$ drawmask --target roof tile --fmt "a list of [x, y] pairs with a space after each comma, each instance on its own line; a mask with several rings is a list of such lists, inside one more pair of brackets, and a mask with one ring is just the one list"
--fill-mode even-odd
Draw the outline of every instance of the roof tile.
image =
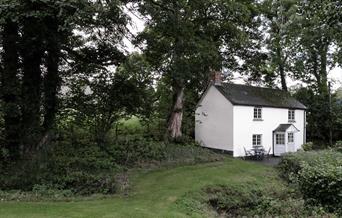
[[301, 109], [305, 110], [307, 108], [303, 104], [290, 95], [289, 93], [279, 89], [264, 88], [245, 85], [241, 85], [228, 83], [222, 83], [222, 85], [216, 85], [215, 87], [234, 105], [259, 106], [267, 107], [286, 108], [297, 109]]

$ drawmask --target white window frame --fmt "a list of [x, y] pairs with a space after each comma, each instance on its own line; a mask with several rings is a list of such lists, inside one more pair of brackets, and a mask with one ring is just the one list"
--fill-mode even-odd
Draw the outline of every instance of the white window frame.
[[[276, 137], [275, 141], [277, 142], [274, 142], [278, 145], [285, 145], [285, 133], [276, 133]], [[284, 143], [279, 143], [278, 139], [279, 140], [283, 142]], [[281, 138], [279, 137], [277, 136], [281, 136]]]
[[[294, 143], [294, 133], [293, 132], [289, 132], [288, 135], [288, 143], [291, 143], [289, 144]], [[291, 141], [289, 140], [292, 139]]]
[[288, 121], [291, 122], [295, 122], [295, 110], [293, 109], [289, 109], [288, 112]]
[[262, 146], [262, 134], [253, 134], [252, 137], [252, 146]]
[[262, 120], [262, 107], [254, 107], [253, 114], [254, 121], [255, 120]]

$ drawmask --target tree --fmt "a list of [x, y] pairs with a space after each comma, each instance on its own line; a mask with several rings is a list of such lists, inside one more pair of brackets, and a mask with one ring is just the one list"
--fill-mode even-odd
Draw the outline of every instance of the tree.
[[294, 58], [295, 65], [292, 69], [296, 74], [298, 78], [308, 83], [313, 83], [319, 94], [323, 95], [327, 100], [328, 92], [328, 71], [333, 68], [336, 64], [341, 64], [336, 57], [339, 53], [342, 39], [342, 35], [340, 29], [340, 25], [342, 12], [340, 2], [331, 0], [324, 1], [312, 1], [302, 2], [298, 4], [298, 11], [301, 17], [300, 21], [300, 36], [299, 34], [300, 43], [298, 47], [297, 54]]
[[17, 135], [20, 134], [20, 120], [21, 118], [19, 102], [19, 84], [18, 73], [19, 67], [18, 44], [19, 33], [18, 32], [18, 24], [10, 18], [6, 18], [3, 22], [2, 42], [3, 48], [3, 66], [4, 67], [0, 66], [2, 74], [1, 77], [2, 81], [1, 82], [2, 85], [1, 88], [3, 103], [4, 123], [4, 127], [5, 141], [6, 143], [4, 148], [9, 152], [9, 159], [12, 160], [18, 158], [20, 155], [19, 151], [20, 141], [20, 137]]
[[[110, 70], [100, 69], [92, 69], [92, 77], [83, 77], [83, 81], [79, 78], [75, 79], [71, 85], [70, 83], [71, 90], [68, 94], [66, 100], [68, 104], [67, 108], [71, 108], [76, 110], [76, 116], [81, 117], [88, 125], [90, 130], [93, 134], [95, 141], [100, 147], [105, 148], [107, 136], [108, 132], [118, 123], [120, 119], [126, 118], [135, 115], [140, 115], [150, 117], [152, 112], [151, 108], [152, 104], [151, 99], [153, 95], [152, 78], [143, 58], [141, 55], [133, 54], [117, 68], [116, 73]], [[92, 67], [88, 65], [87, 69], [90, 70]], [[82, 64], [83, 68], [87, 63]]]
[[248, 41], [247, 26], [251, 24], [256, 14], [254, 10], [254, 1], [237, 2], [217, 1], [188, 1], [184, 0], [180, 1], [152, 1], [146, 0], [140, 2], [139, 10], [141, 14], [148, 18], [146, 29], [139, 37], [140, 43], [146, 43], [146, 47], [144, 50], [148, 60], [152, 65], [165, 79], [164, 81], [171, 87], [172, 97], [173, 95], [167, 124], [168, 134], [172, 139], [176, 139], [182, 136], [182, 122], [185, 100], [186, 91], [190, 88], [188, 84], [194, 84], [194, 81], [198, 81], [202, 84], [208, 83], [209, 72], [213, 70], [221, 70], [222, 66], [238, 66], [237, 61], [234, 55], [244, 54], [239, 48], [243, 47], [244, 42]]
[[332, 113], [327, 113], [330, 109], [328, 104], [326, 104], [326, 99], [315, 91], [315, 88], [309, 87], [306, 88], [302, 87], [294, 92], [294, 96], [300, 101], [307, 107], [307, 141], [316, 141], [324, 145], [329, 141], [329, 129], [334, 129], [333, 140], [340, 140], [341, 134], [340, 128], [341, 124], [342, 108], [341, 104], [339, 100], [335, 94], [332, 95], [332, 105], [331, 109]]
[[317, 95], [319, 113], [328, 115], [327, 119], [323, 119], [325, 129], [323, 130], [330, 134], [324, 139], [329, 141], [332, 145], [333, 125], [334, 114], [333, 114], [330, 106], [330, 102], [328, 74], [330, 69], [341, 63], [338, 58], [340, 50], [339, 46], [341, 45], [342, 39], [342, 35], [340, 29], [342, 11], [340, 2], [332, 0], [320, 1], [310, 1], [300, 2], [298, 5], [298, 12], [302, 18], [299, 20], [300, 26], [299, 45], [297, 49], [297, 55], [293, 57], [295, 64], [292, 69], [297, 77], [310, 85], [314, 90]]
[[265, 47], [267, 48], [268, 58], [269, 60], [266, 67], [269, 74], [280, 79], [282, 89], [286, 91], [288, 90], [287, 79], [290, 73], [291, 62], [291, 58], [294, 54], [296, 46], [298, 45], [298, 41], [297, 37], [299, 30], [298, 25], [297, 7], [298, 1], [294, 0], [284, 0], [278, 1], [270, 0], [264, 2], [264, 9], [265, 19], [263, 23], [265, 26], [266, 33], [266, 38]]
[[[8, 148], [10, 143], [15, 144], [16, 153], [32, 154], [46, 144], [55, 122], [55, 117], [58, 110], [58, 92], [63, 79], [62, 74], [73, 68], [73, 63], [81, 63], [80, 59], [85, 58], [78, 52], [87, 50], [93, 51], [98, 49], [98, 52], [92, 54], [101, 54], [101, 56], [90, 57], [92, 62], [103, 68], [110, 67], [118, 63], [118, 57], [122, 59], [123, 54], [118, 50], [118, 44], [126, 31], [127, 17], [122, 10], [123, 1], [54, 0], [16, 1], [2, 0], [0, 5], [1, 23], [4, 27], [2, 33], [5, 37], [3, 42], [4, 54], [2, 84], [6, 94], [2, 96], [5, 103], [4, 117], [6, 118], [5, 132], [8, 137], [6, 141]], [[14, 23], [11, 28], [6, 28], [10, 21]], [[10, 108], [19, 112], [13, 113]], [[17, 116], [14, 123], [13, 116]], [[21, 98], [15, 98], [16, 94]], [[18, 64], [20, 59], [22, 65]], [[13, 83], [17, 77], [16, 84]]]

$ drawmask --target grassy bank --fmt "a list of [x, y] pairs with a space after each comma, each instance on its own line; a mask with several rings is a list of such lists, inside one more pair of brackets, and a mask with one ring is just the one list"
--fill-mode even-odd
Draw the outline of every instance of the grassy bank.
[[131, 189], [127, 197], [122, 194], [120, 194], [108, 199], [87, 201], [67, 202], [39, 202], [35, 203], [19, 202], [4, 202], [0, 203], [0, 211], [1, 217], [33, 217], [37, 218], [42, 217], [190, 217], [207, 217], [202, 212], [194, 210], [187, 205], [184, 201], [184, 197], [188, 193], [198, 191], [206, 186], [219, 184], [224, 185], [236, 185], [253, 182], [257, 185], [272, 183], [280, 183], [273, 168], [254, 163], [245, 162], [227, 157], [226, 161], [190, 166], [179, 167], [168, 169], [163, 169], [152, 171], [147, 171], [141, 170], [134, 173], [131, 180]]

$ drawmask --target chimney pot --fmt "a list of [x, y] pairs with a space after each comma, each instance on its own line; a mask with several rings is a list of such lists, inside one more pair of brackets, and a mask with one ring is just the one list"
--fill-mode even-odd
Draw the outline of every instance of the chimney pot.
[[214, 71], [213, 74], [213, 81], [214, 85], [222, 85], [222, 73], [219, 71]]

